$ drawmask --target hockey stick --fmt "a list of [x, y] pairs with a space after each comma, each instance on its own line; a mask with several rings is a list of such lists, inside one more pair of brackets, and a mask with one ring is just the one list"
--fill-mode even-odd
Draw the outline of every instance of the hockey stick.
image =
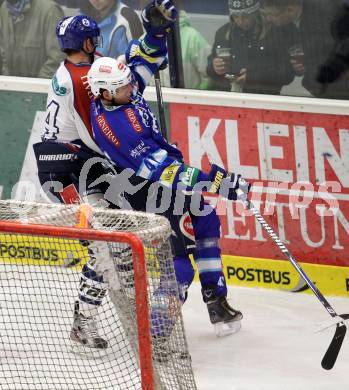
[[331, 316], [331, 317], [342, 318], [340, 322], [336, 324], [336, 330], [333, 338], [321, 362], [321, 365], [324, 369], [329, 370], [333, 368], [344, 340], [347, 328], [343, 320], [348, 318], [349, 314], [338, 315], [334, 309], [319, 290], [309, 278], [293, 256], [273, 230], [241, 189], [237, 190], [238, 198], [244, 205], [246, 209], [250, 210], [257, 220], [287, 258], [296, 270], [302, 277], [309, 287]]
[[159, 115], [160, 127], [161, 133], [166, 140], [168, 139], [167, 136], [167, 130], [165, 114], [164, 105], [163, 100], [161, 83], [159, 70], [157, 70], [155, 74], [154, 73], [156, 92], [157, 96], [157, 100]]

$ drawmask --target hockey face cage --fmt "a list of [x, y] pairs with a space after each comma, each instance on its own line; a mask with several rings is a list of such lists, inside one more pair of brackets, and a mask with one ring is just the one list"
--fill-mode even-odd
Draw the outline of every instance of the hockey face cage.
[[[126, 211], [93, 209], [88, 206], [41, 204], [7, 201], [0, 201], [0, 389], [30, 390], [65, 389], [73, 390], [90, 389], [98, 390], [133, 389], [196, 389], [185, 335], [178, 289], [175, 276], [170, 245], [168, 239], [172, 231], [167, 220], [156, 215]], [[96, 264], [102, 260], [101, 271], [109, 283], [108, 292], [103, 299], [95, 317], [99, 333], [108, 343], [108, 349], [99, 349], [75, 344], [70, 337], [74, 313], [74, 304], [78, 295], [81, 270], [92, 258], [85, 243], [97, 243], [100, 251], [95, 253]], [[91, 287], [89, 293], [93, 296], [97, 288]], [[112, 261], [103, 263], [108, 258]]]

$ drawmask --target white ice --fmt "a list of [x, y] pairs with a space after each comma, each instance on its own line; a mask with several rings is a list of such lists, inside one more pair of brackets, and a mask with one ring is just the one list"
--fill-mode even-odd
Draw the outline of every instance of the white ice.
[[[334, 327], [319, 333], [313, 333], [319, 323], [328, 322], [331, 318], [324, 308], [313, 294], [297, 294], [272, 290], [245, 288], [229, 288], [229, 297], [233, 307], [241, 309], [244, 315], [241, 332], [222, 338], [217, 338], [209, 321], [207, 310], [201, 298], [200, 285], [196, 282], [190, 287], [188, 300], [183, 307], [185, 326], [198, 390], [336, 390], [349, 389], [349, 331], [335, 366], [330, 372], [321, 368], [320, 362], [334, 334]], [[0, 283], [2, 296], [0, 303], [0, 389], [9, 390], [58, 390], [86, 389], [85, 383], [90, 383], [89, 390], [104, 389], [104, 383], [115, 383], [116, 374], [111, 361], [85, 359], [71, 352], [69, 336], [72, 319], [72, 310], [79, 280], [75, 270], [57, 267], [53, 276], [51, 268], [40, 267], [40, 272], [31, 267], [22, 268], [3, 265], [0, 269]], [[328, 297], [329, 301], [339, 314], [349, 313], [349, 298]], [[108, 310], [101, 320], [104, 325], [103, 331], [107, 338], [116, 326], [114, 316], [107, 316]], [[102, 367], [105, 381], [100, 382], [99, 369], [95, 372], [96, 362]], [[21, 386], [14, 375], [16, 369], [22, 369]], [[115, 355], [119, 356], [120, 347], [115, 338], [116, 346]], [[14, 345], [20, 334], [20, 345]], [[27, 382], [31, 378], [35, 386]], [[131, 389], [127, 381], [125, 389]], [[127, 361], [121, 353], [122, 362]], [[52, 355], [56, 360], [50, 361]]]
[[[199, 390], [330, 390], [349, 389], [349, 331], [346, 337], [334, 368], [330, 371], [325, 371], [321, 366], [320, 362], [334, 334], [335, 328], [328, 329], [320, 333], [315, 333], [318, 324], [332, 319], [315, 295], [301, 294], [262, 289], [242, 288], [229, 288], [229, 297], [233, 307], [241, 309], [244, 315], [241, 332], [222, 338], [217, 338], [210, 323], [205, 305], [201, 299], [199, 283], [194, 283], [189, 289], [189, 297], [183, 308], [183, 312], [189, 348], [192, 356], [194, 372]], [[349, 299], [338, 297], [327, 297], [338, 314], [349, 313]]]

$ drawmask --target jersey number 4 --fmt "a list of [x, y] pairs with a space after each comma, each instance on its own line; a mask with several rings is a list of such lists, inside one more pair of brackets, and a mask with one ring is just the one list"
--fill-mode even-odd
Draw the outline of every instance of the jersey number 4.
[[59, 109], [59, 105], [56, 101], [52, 100], [48, 105], [46, 109], [46, 113], [47, 113], [45, 120], [45, 132], [43, 136], [43, 139], [48, 140], [55, 140], [57, 139], [57, 135], [59, 132], [59, 128], [57, 125], [57, 116]]

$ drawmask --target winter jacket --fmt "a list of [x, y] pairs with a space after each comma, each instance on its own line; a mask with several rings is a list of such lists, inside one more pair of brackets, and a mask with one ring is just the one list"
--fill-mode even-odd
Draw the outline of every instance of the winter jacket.
[[231, 21], [217, 30], [212, 51], [208, 59], [207, 73], [212, 80], [212, 89], [230, 90], [230, 83], [224, 76], [220, 76], [215, 73], [213, 69], [213, 60], [216, 56], [216, 46], [227, 47], [231, 48], [232, 59], [230, 73], [239, 77], [241, 69], [245, 68], [247, 71], [246, 83], [242, 85], [242, 92], [254, 93], [279, 94], [282, 86], [289, 84], [294, 79], [294, 73], [289, 61], [289, 56], [286, 47], [279, 44], [280, 40], [280, 35], [287, 34], [286, 29], [274, 27], [269, 24], [258, 14], [256, 23], [253, 29], [246, 31], [239, 28], [231, 18]]
[[80, 5], [80, 12], [94, 18], [98, 23], [103, 39], [103, 48], [98, 48], [98, 52], [105, 56], [116, 58], [125, 53], [129, 42], [133, 39], [138, 39], [143, 33], [143, 29], [141, 21], [138, 15], [134, 10], [123, 3], [122, 1], [114, 0], [114, 5], [107, 16], [101, 17], [100, 13], [87, 1]]
[[55, 35], [55, 28], [58, 22], [64, 15], [60, 7], [51, 0], [31, 0], [17, 20], [13, 21], [12, 17], [5, 2], [0, 6], [0, 23], [1, 27], [0, 36], [0, 46], [3, 51], [3, 74], [8, 75], [30, 77], [51, 78], [58, 67], [63, 58], [63, 54], [60, 50], [57, 39]]
[[301, 17], [298, 31], [300, 39], [303, 45], [304, 53], [304, 57], [305, 73], [303, 79], [303, 86], [316, 97], [328, 98], [345, 99], [349, 99], [349, 78], [348, 73], [334, 83], [328, 86], [327, 90], [323, 91], [321, 85], [316, 80], [317, 73], [320, 65], [324, 63], [328, 56], [334, 46], [334, 40], [331, 33], [331, 23], [341, 1], [335, 0], [328, 1], [326, 0], [308, 0], [303, 3], [303, 12]]
[[201, 34], [191, 26], [189, 17], [185, 11], [181, 10], [179, 20], [180, 31], [181, 49], [185, 88], [207, 89], [207, 72], [206, 74], [207, 57], [210, 52], [210, 46]]

